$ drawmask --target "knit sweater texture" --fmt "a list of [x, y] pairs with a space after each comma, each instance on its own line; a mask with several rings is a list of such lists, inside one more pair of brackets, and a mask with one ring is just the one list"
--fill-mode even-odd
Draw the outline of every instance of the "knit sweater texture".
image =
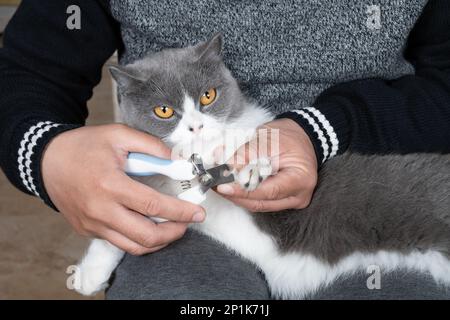
[[174, 1], [146, 0], [111, 0], [111, 7], [114, 18], [121, 23], [121, 33], [125, 47], [121, 57], [121, 63], [130, 63], [152, 52], [156, 52], [166, 48], [192, 45], [207, 39], [216, 32], [224, 33], [224, 61], [241, 84], [248, 89], [251, 95], [261, 103], [278, 113], [298, 108], [311, 106], [318, 95], [326, 89], [338, 83], [365, 78], [375, 78], [394, 79], [415, 72], [413, 67], [402, 54], [409, 34], [427, 1], [423, 0], [409, 0], [381, 1], [377, 7], [372, 0], [293, 1], [277, 0], [251, 1], [233, 0], [196, 0]]

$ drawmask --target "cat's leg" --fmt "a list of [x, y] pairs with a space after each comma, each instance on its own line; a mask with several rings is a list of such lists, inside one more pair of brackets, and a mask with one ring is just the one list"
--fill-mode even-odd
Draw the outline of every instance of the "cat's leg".
[[261, 157], [252, 161], [242, 169], [239, 172], [235, 173], [235, 179], [240, 185], [240, 186], [248, 191], [252, 191], [256, 189], [259, 184], [272, 174], [272, 167], [270, 159], [265, 157]]
[[106, 288], [107, 287], [109, 278], [123, 257], [124, 252], [107, 241], [98, 239], [94, 239], [91, 243], [85, 255], [81, 261], [77, 266], [75, 273], [75, 290], [81, 294], [86, 295], [92, 295]]

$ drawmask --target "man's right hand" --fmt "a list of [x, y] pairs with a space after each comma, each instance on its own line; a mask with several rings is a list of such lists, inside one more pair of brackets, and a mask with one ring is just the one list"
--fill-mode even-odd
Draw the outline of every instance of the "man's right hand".
[[[42, 174], [46, 190], [54, 204], [79, 234], [105, 239], [123, 250], [135, 255], [146, 254], [160, 249], [183, 236], [189, 222], [202, 222], [205, 216], [204, 209], [197, 205], [162, 194], [128, 177], [123, 170], [128, 152], [138, 152], [150, 154], [163, 158], [170, 158], [170, 151], [161, 140], [144, 133], [119, 124], [84, 127], [64, 132], [55, 137], [48, 145], [42, 160]], [[157, 224], [144, 216], [164, 218], [171, 221]]]

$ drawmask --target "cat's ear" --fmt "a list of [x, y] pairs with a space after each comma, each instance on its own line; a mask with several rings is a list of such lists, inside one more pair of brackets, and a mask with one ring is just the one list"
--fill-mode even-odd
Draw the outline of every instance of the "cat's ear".
[[198, 60], [213, 59], [221, 59], [221, 57], [223, 46], [223, 37], [221, 33], [216, 33], [207, 41], [198, 45], [196, 48], [196, 52], [198, 56]]
[[128, 87], [132, 84], [140, 80], [128, 70], [124, 67], [120, 66], [112, 65], [110, 67], [109, 65], [109, 70], [113, 78], [116, 82], [119, 88], [126, 88]]

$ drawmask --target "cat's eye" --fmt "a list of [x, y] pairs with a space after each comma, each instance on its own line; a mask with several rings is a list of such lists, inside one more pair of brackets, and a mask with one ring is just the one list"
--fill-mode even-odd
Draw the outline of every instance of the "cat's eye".
[[215, 88], [211, 88], [203, 93], [203, 94], [200, 98], [200, 104], [203, 106], [207, 106], [211, 104], [216, 99], [217, 93]]
[[167, 119], [173, 116], [174, 112], [174, 111], [171, 107], [165, 106], [158, 106], [154, 108], [154, 113], [159, 117], [165, 119]]

